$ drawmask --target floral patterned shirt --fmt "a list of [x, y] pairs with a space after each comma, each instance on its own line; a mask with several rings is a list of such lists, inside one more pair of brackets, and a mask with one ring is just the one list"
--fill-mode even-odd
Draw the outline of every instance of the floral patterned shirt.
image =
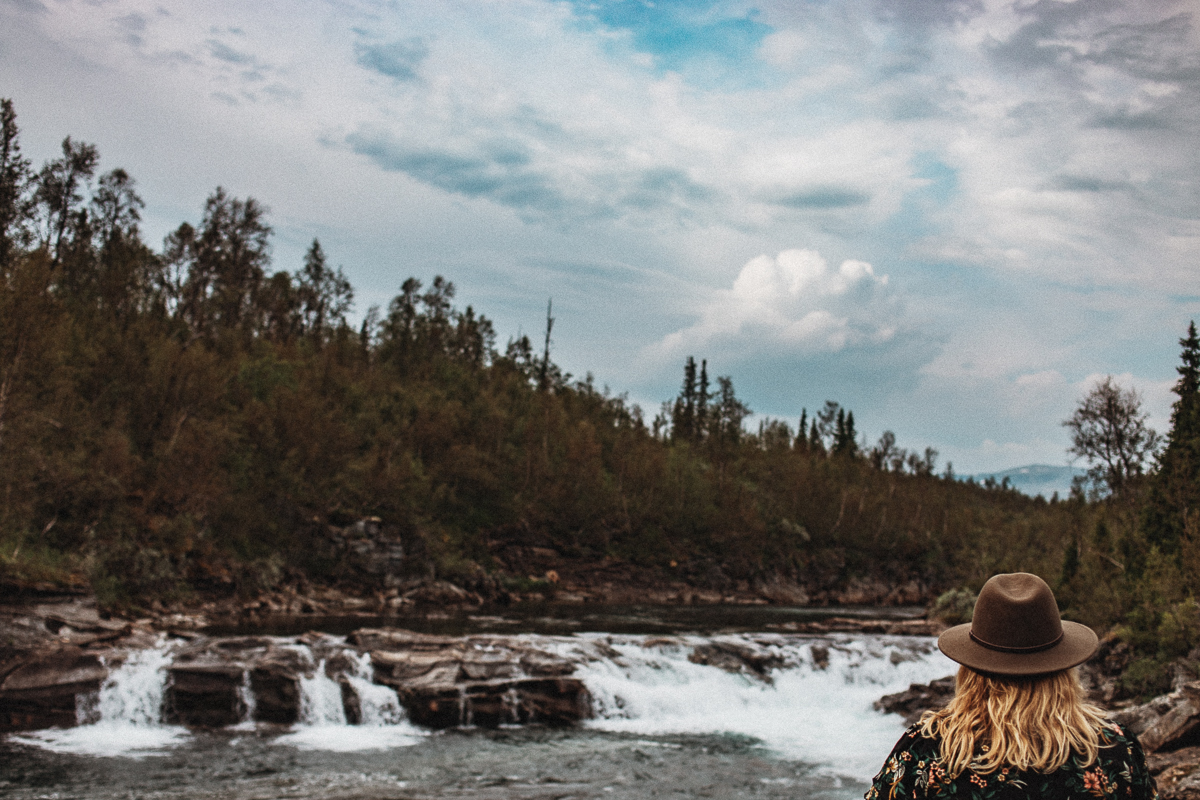
[[1107, 800], [1158, 800], [1156, 786], [1146, 767], [1144, 752], [1135, 737], [1126, 735], [1117, 725], [1101, 731], [1101, 748], [1096, 762], [1085, 766], [1074, 758], [1053, 772], [1043, 773], [1007, 767], [988, 773], [965, 770], [955, 778], [950, 778], [939, 761], [941, 740], [923, 735], [915, 724], [899, 740], [865, 796], [865, 800], [1056, 800], [1095, 798]]

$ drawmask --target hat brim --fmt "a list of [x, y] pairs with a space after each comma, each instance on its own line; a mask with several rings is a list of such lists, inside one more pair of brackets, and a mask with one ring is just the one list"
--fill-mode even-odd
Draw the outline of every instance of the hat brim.
[[1087, 626], [1074, 622], [1062, 621], [1063, 637], [1054, 647], [1034, 653], [1012, 653], [993, 650], [984, 647], [970, 638], [971, 623], [955, 626], [943, 632], [937, 640], [940, 651], [954, 661], [977, 671], [1003, 675], [1035, 675], [1058, 671], [1076, 666], [1088, 660], [1098, 649], [1099, 641], [1095, 632]]

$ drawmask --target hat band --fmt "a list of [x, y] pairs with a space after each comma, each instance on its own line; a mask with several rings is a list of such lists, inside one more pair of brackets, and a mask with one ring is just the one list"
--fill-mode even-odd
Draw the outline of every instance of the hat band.
[[1009, 653], [1036, 653], [1050, 649], [1062, 641], [1066, 631], [1062, 631], [1056, 638], [1049, 642], [1044, 644], [1026, 647], [1013, 647], [997, 645], [986, 642], [980, 638], [971, 630], [969, 633], [970, 639], [981, 646], [990, 650]]

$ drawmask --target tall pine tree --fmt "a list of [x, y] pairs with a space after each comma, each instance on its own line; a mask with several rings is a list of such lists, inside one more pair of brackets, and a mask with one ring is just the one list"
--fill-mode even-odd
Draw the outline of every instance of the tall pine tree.
[[1159, 468], [1152, 482], [1143, 514], [1143, 525], [1148, 541], [1159, 546], [1165, 552], [1177, 552], [1182, 536], [1200, 530], [1200, 340], [1193, 320], [1189, 325], [1186, 337], [1180, 340], [1182, 364], [1176, 369], [1180, 377], [1173, 389], [1179, 398], [1174, 403], [1167, 446], [1160, 459]]

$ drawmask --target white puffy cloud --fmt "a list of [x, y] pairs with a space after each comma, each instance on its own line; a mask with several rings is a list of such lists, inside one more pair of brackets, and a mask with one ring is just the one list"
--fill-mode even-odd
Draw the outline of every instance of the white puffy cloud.
[[888, 275], [877, 275], [870, 263], [848, 259], [835, 269], [815, 250], [795, 249], [780, 252], [777, 256], [761, 255], [744, 264], [729, 289], [714, 291], [699, 308], [696, 323], [669, 334], [651, 348], [651, 355], [672, 358], [691, 351], [752, 353], [767, 351], [793, 355], [838, 352], [852, 346], [885, 344], [895, 336], [899, 323], [898, 306], [888, 289]]

